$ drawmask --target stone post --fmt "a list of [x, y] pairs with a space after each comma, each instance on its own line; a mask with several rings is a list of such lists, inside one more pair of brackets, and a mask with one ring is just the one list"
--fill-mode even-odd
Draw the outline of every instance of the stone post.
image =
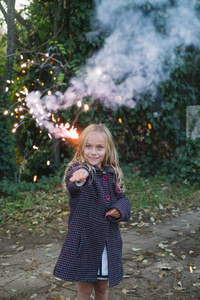
[[187, 139], [190, 138], [194, 140], [196, 138], [200, 138], [200, 105], [195, 105], [197, 106], [188, 106], [186, 110], [186, 135]]

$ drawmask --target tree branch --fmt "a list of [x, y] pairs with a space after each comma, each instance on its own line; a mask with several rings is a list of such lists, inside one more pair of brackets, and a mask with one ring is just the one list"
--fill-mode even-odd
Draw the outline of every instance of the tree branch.
[[23, 26], [27, 28], [29, 31], [31, 28], [31, 27], [25, 19], [15, 10], [15, 17], [18, 22]]
[[[27, 28], [29, 31], [31, 28], [31, 27], [25, 19], [15, 10], [15, 17], [18, 22], [23, 26]], [[7, 24], [7, 14], [1, 3], [0, 4], [0, 9], [3, 14], [6, 21]], [[3, 0], [6, 5], [8, 5], [8, 1], [7, 0]]]
[[41, 48], [47, 44], [51, 41], [55, 39], [61, 31], [63, 27], [64, 23], [65, 22], [63, 22], [61, 27], [58, 32], [57, 32], [55, 36], [54, 36], [49, 40], [46, 42], [42, 44], [37, 48], [32, 50], [25, 50], [11, 54], [6, 56], [1, 56], [0, 54], [0, 58], [5, 58], [13, 56], [20, 54], [27, 53], [32, 53], [36, 52]]
[[3, 14], [6, 22], [7, 24], [7, 13], [1, 3], [0, 1], [0, 10]]

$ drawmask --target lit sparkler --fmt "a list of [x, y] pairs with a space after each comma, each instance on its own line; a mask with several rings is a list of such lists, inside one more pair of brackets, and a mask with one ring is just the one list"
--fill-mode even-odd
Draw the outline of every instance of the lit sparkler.
[[[38, 126], [47, 128], [49, 132], [49, 138], [52, 139], [52, 134], [57, 138], [64, 138], [78, 139], [79, 136], [76, 128], [75, 128], [68, 123], [64, 124], [64, 123], [59, 124], [56, 122], [59, 122], [59, 117], [56, 121], [55, 115], [48, 110], [48, 98], [43, 98], [39, 97], [41, 96], [40, 92], [34, 92], [36, 93], [31, 93], [25, 98], [26, 103], [30, 110], [29, 111], [33, 118], [35, 118], [38, 125]], [[45, 97], [49, 97], [52, 91], [48, 91], [48, 95]], [[85, 110], [89, 109], [89, 105], [85, 105]]]
[[[47, 105], [50, 102], [48, 97], [54, 97], [51, 90], [46, 91], [47, 93], [46, 97], [41, 98], [41, 95], [39, 91], [35, 92], [29, 94], [28, 89], [24, 86], [20, 91], [15, 93], [17, 98], [17, 102], [10, 107], [9, 110], [5, 110], [4, 113], [5, 116], [9, 115], [13, 116], [17, 119], [18, 123], [15, 123], [11, 132], [15, 133], [18, 128], [22, 125], [29, 121], [30, 119], [34, 118], [36, 122], [39, 127], [48, 129], [49, 133], [49, 138], [52, 139], [52, 134], [57, 138], [61, 138], [64, 142], [66, 138], [78, 139], [79, 135], [76, 128], [74, 126], [75, 120], [71, 126], [69, 123], [64, 124], [64, 123], [59, 124], [60, 122], [60, 118], [55, 118], [53, 112], [55, 107]], [[29, 59], [23, 62], [24, 58], [22, 54], [21, 56], [22, 63], [21, 61], [20, 65], [23, 72], [27, 72], [25, 70], [29, 64], [34, 64], [34, 61]], [[83, 108], [79, 114], [83, 111], [89, 111], [89, 104], [84, 104]], [[13, 109], [13, 112], [10, 112], [12, 106], [19, 103], [21, 101], [21, 106]], [[49, 54], [47, 53], [42, 56], [42, 61], [49, 58]], [[80, 107], [83, 105], [81, 100], [77, 102], [77, 106]], [[97, 69], [97, 74], [101, 75], [102, 72], [101, 69]], [[6, 92], [9, 92], [9, 87], [7, 85]], [[7, 83], [9, 84], [13, 81], [7, 80]], [[54, 74], [52, 70], [50, 70], [50, 74]], [[34, 144], [33, 149], [37, 149]], [[56, 80], [55, 75], [52, 79]], [[18, 77], [17, 80], [21, 80]], [[39, 81], [39, 78], [36, 79]]]

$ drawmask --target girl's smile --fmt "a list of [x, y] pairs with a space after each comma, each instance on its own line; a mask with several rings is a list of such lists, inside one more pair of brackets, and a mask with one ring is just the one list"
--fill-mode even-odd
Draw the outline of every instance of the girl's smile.
[[100, 132], [96, 132], [92, 134], [89, 137], [85, 146], [84, 152], [83, 154], [84, 158], [90, 165], [99, 167], [100, 169], [101, 167], [102, 161], [104, 160], [105, 154], [105, 142], [104, 137]]

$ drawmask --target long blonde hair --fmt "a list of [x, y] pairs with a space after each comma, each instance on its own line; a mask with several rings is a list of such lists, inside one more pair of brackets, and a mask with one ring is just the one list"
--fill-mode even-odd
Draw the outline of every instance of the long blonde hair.
[[105, 140], [105, 157], [102, 163], [104, 167], [105, 166], [109, 166], [113, 167], [114, 170], [116, 175], [116, 180], [117, 184], [122, 192], [126, 191], [125, 190], [123, 178], [123, 174], [119, 164], [118, 154], [114, 143], [112, 135], [108, 129], [104, 124], [91, 124], [84, 129], [79, 138], [77, 150], [72, 160], [71, 161], [67, 166], [64, 178], [66, 175], [67, 171], [71, 164], [77, 162], [81, 164], [86, 164], [89, 168], [89, 169], [94, 171], [94, 168], [85, 161], [84, 156], [84, 150], [89, 136], [97, 132], [100, 132], [103, 136]]

